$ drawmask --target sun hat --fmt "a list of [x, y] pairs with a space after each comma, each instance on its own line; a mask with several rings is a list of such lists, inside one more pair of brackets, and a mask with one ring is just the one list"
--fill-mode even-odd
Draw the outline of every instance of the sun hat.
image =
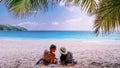
[[60, 53], [65, 55], [66, 54], [67, 54], [66, 48], [65, 47], [61, 47], [60, 49]]

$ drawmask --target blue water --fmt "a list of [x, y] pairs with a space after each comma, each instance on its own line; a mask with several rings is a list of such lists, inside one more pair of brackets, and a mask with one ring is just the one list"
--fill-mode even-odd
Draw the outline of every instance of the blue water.
[[120, 40], [120, 32], [113, 33], [108, 35], [102, 35], [102, 34], [98, 36], [95, 36], [97, 35], [93, 33], [95, 32], [85, 31], [6, 31], [2, 32], [1, 30], [0, 34], [0, 38], [26, 38], [41, 39], [76, 39], [91, 40]]

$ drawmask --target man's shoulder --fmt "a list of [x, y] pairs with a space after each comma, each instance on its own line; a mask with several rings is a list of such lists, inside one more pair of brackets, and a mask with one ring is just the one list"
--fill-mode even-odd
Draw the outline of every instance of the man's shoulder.
[[73, 53], [69, 51], [66, 53], [71, 54]]
[[73, 53], [69, 51], [68, 50], [67, 55], [73, 55]]

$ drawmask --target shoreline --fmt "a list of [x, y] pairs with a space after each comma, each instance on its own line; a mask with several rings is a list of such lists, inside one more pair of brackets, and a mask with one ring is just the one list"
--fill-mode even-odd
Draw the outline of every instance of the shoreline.
[[0, 37], [0, 39], [9, 39], [13, 40], [11, 39], [23, 40], [23, 39], [30, 40], [73, 40], [86, 41], [120, 41], [120, 40], [116, 40], [106, 39], [84, 39], [72, 38], [22, 38], [10, 37]]

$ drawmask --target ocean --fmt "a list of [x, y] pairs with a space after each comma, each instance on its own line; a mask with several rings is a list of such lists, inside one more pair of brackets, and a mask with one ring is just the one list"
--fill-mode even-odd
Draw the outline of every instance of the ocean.
[[120, 32], [118, 32], [112, 33], [107, 35], [101, 34], [97, 36], [94, 32], [90, 31], [1, 31], [0, 34], [0, 38], [25, 38], [40, 39], [74, 39], [89, 40], [120, 40]]

